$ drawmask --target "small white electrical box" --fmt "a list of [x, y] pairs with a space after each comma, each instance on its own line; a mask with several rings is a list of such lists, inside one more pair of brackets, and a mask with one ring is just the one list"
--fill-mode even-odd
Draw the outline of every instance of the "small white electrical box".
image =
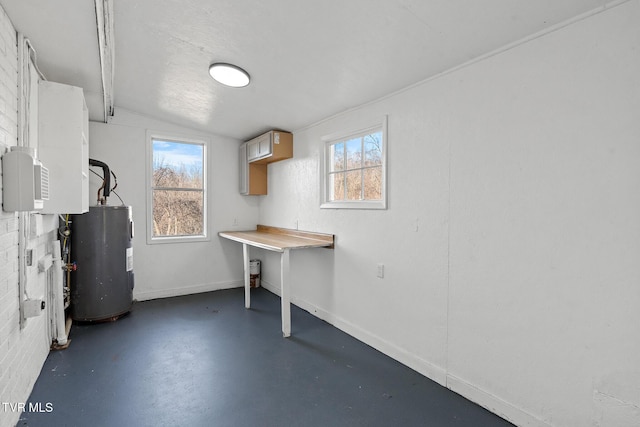
[[41, 273], [45, 272], [52, 266], [53, 260], [52, 256], [51, 254], [47, 254], [42, 258], [38, 261], [38, 271]]
[[27, 318], [39, 316], [44, 311], [45, 307], [45, 302], [40, 299], [28, 299], [23, 301], [23, 315], [25, 319]]
[[29, 216], [29, 237], [33, 239], [38, 237], [42, 235], [44, 229], [43, 220], [43, 216], [32, 212]]
[[11, 150], [2, 156], [2, 182], [3, 210], [8, 212], [21, 211], [31, 211], [43, 209], [43, 200], [48, 200], [49, 190], [49, 177], [48, 170], [36, 158], [34, 148], [13, 146]]

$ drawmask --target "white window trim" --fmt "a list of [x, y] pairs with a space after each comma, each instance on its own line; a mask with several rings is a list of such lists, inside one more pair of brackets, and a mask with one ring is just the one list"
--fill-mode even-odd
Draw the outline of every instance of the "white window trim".
[[[387, 209], [387, 148], [388, 144], [387, 131], [387, 115], [376, 121], [370, 121], [366, 124], [349, 129], [326, 135], [321, 138], [320, 161], [320, 208], [325, 209]], [[381, 129], [383, 141], [382, 148], [382, 200], [373, 200], [333, 201], [329, 200], [329, 162], [327, 161], [330, 146], [337, 141], [341, 140], [345, 140], [352, 136], [370, 131], [375, 131]]]
[[[187, 136], [171, 133], [159, 132], [148, 130], [146, 138], [146, 213], [147, 230], [146, 237], [147, 244], [164, 244], [171, 243], [202, 242], [211, 240], [208, 231], [209, 217], [208, 201], [209, 185], [208, 181], [209, 149], [210, 142], [208, 138]], [[203, 201], [204, 206], [203, 221], [203, 234], [195, 236], [171, 236], [153, 237], [153, 193], [152, 189], [153, 161], [153, 139], [196, 144], [203, 145], [203, 184], [204, 188]]]

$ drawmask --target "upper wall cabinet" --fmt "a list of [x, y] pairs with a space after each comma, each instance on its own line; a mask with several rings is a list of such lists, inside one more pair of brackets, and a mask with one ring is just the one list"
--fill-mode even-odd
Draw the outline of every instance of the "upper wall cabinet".
[[293, 136], [290, 132], [276, 131], [271, 131], [266, 133], [241, 144], [239, 160], [240, 162], [240, 194], [247, 195], [267, 195], [267, 164], [293, 157]]
[[88, 112], [82, 88], [40, 80], [38, 94], [39, 121], [38, 134], [38, 156], [42, 163], [49, 168], [50, 181], [49, 200], [44, 200], [44, 207], [41, 213], [63, 214], [67, 213], [76, 214], [87, 212], [89, 208], [89, 179]]
[[247, 158], [249, 163], [270, 163], [294, 157], [293, 156], [293, 136], [290, 132], [276, 131], [270, 131], [247, 142]]

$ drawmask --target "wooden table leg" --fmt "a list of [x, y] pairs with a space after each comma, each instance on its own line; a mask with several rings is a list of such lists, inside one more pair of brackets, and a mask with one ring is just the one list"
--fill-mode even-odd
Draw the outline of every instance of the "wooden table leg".
[[290, 299], [290, 278], [289, 249], [284, 249], [281, 255], [281, 305], [282, 327], [283, 337], [289, 337], [291, 333], [291, 322]]
[[249, 248], [247, 244], [243, 244], [243, 250], [244, 272], [244, 278], [245, 300], [245, 306], [247, 309], [250, 308], [250, 267], [249, 252]]

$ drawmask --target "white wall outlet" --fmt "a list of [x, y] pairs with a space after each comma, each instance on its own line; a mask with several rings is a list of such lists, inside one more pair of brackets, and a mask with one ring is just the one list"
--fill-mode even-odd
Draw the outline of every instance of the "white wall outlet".
[[384, 278], [384, 264], [378, 264], [377, 267], [377, 277], [380, 278]]
[[235, 217], [233, 219], [233, 226], [238, 226], [239, 224], [238, 219], [239, 218]]

